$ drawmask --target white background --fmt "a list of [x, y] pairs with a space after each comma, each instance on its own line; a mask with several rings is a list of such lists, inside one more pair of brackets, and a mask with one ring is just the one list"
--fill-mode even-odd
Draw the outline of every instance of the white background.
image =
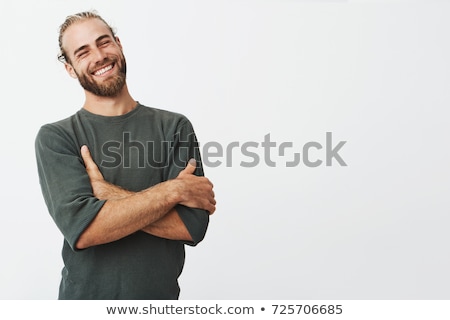
[[[181, 299], [450, 299], [449, 164], [450, 45], [450, 4], [446, 1], [308, 1], [285, 0], [235, 1], [99, 1], [16, 0], [0, 2], [1, 124], [1, 230], [0, 299], [56, 299], [60, 278], [62, 237], [48, 214], [40, 191], [34, 154], [34, 138], [41, 125], [70, 116], [82, 106], [84, 95], [77, 81], [70, 78], [56, 59], [58, 28], [67, 15], [94, 8], [115, 27], [123, 45], [128, 65], [128, 83], [132, 96], [143, 104], [186, 114], [193, 124], [200, 142], [217, 141], [225, 147], [232, 142], [262, 141], [267, 133], [276, 143], [293, 142], [294, 148], [285, 157], [271, 156], [278, 166], [271, 168], [264, 163], [263, 149], [258, 149], [262, 159], [256, 168], [241, 168], [240, 161], [251, 161], [234, 149], [231, 164], [205, 168], [206, 175], [214, 182], [218, 205], [205, 240], [195, 248], [188, 248], [185, 268], [181, 279]], [[331, 166], [285, 168], [285, 163], [309, 141], [316, 141], [324, 145], [326, 132], [332, 132], [334, 144], [347, 141], [339, 153], [349, 166], [343, 167], [336, 162]], [[324, 159], [324, 149], [310, 153], [313, 159]]]

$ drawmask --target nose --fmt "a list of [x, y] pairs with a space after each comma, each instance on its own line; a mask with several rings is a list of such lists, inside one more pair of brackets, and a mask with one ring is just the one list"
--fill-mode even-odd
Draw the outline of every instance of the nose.
[[95, 60], [95, 63], [101, 62], [106, 58], [106, 54], [100, 49], [102, 48], [95, 48], [92, 53], [93, 56]]

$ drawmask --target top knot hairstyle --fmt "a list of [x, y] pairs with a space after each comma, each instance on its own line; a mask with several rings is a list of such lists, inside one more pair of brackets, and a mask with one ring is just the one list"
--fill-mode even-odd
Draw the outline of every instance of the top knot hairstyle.
[[67, 16], [66, 19], [59, 29], [59, 36], [58, 40], [60, 52], [58, 55], [58, 60], [64, 63], [71, 63], [62, 45], [62, 39], [65, 32], [70, 26], [78, 22], [83, 21], [89, 19], [98, 19], [105, 23], [111, 32], [112, 36], [115, 37], [115, 32], [111, 26], [95, 11], [86, 11]]

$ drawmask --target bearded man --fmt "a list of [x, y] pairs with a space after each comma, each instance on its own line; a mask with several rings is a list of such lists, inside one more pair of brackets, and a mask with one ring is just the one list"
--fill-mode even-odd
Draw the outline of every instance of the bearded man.
[[38, 133], [35, 146], [40, 184], [49, 213], [64, 236], [62, 255], [64, 263], [58, 299], [178, 299], [180, 290], [178, 280], [183, 268], [185, 256], [185, 244], [194, 246], [204, 239], [210, 216], [214, 212], [216, 203], [212, 183], [204, 176], [196, 137], [190, 121], [183, 115], [142, 105], [130, 96], [126, 81], [126, 62], [120, 41], [103, 18], [94, 12], [82, 12], [67, 17], [61, 26], [59, 35], [60, 59], [71, 77], [78, 79], [84, 91], [85, 101], [81, 109], [69, 118], [42, 126]]

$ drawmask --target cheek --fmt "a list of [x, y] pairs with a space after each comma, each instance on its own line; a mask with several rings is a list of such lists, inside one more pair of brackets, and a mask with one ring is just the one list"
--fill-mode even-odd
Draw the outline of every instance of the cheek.
[[86, 63], [79, 63], [74, 70], [75, 71], [77, 75], [90, 75], [89, 71], [88, 70], [89, 65]]

